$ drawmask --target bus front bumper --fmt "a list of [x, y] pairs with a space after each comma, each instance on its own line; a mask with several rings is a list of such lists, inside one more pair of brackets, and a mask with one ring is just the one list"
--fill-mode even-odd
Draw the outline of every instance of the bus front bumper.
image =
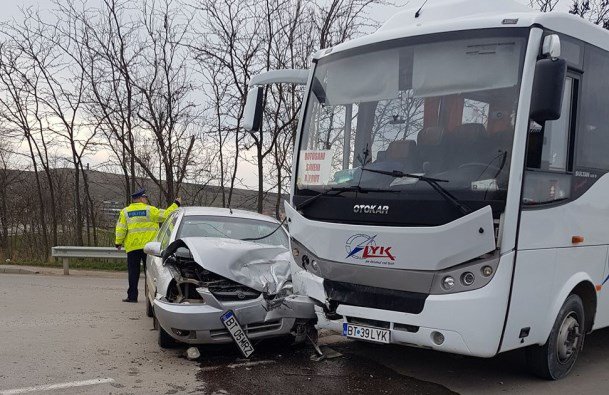
[[[321, 307], [316, 307], [317, 325], [320, 329], [328, 329], [342, 333], [344, 322], [362, 326], [389, 328], [391, 343], [432, 349], [447, 352], [480, 357], [491, 357], [497, 354], [505, 320], [510, 288], [510, 284], [513, 265], [513, 252], [502, 257], [494, 278], [487, 286], [473, 291], [442, 295], [428, 295], [422, 313], [414, 314], [341, 304], [336, 309], [337, 319], [329, 319]], [[305, 272], [295, 275], [294, 279], [312, 297], [321, 301], [320, 296], [324, 294], [322, 279]], [[438, 343], [438, 339], [443, 339], [442, 343]]]

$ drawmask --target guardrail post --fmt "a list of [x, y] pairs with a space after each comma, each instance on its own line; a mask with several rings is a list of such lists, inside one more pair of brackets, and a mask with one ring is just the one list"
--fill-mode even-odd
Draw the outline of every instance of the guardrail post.
[[62, 260], [63, 264], [63, 274], [65, 275], [69, 275], [69, 259], [64, 257]]

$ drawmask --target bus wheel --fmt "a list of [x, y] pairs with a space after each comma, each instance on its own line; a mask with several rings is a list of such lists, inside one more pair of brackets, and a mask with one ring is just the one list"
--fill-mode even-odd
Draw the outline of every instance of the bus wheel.
[[557, 380], [567, 376], [573, 367], [582, 348], [585, 335], [585, 329], [584, 325], [585, 321], [583, 304], [581, 299], [578, 295], [572, 294], [566, 300], [559, 312], [547, 342], [542, 346], [532, 346], [527, 349], [527, 363], [532, 372], [542, 378], [550, 380]]

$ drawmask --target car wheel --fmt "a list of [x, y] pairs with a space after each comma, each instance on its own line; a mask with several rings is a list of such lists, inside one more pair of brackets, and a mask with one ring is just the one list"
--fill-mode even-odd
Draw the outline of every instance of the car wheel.
[[527, 349], [527, 363], [531, 371], [539, 377], [550, 380], [557, 380], [567, 376], [572, 369], [583, 346], [584, 339], [586, 330], [583, 304], [581, 298], [577, 295], [572, 294], [568, 297], [559, 312], [547, 342], [542, 346], [532, 346]]
[[154, 313], [153, 307], [150, 301], [150, 299], [148, 289], [148, 285], [147, 278], [145, 275], [145, 293], [146, 309], [146, 313], [147, 317], [153, 317]]
[[176, 341], [161, 327], [163, 326], [158, 325], [158, 345], [162, 348], [171, 348], [175, 346], [176, 345]]

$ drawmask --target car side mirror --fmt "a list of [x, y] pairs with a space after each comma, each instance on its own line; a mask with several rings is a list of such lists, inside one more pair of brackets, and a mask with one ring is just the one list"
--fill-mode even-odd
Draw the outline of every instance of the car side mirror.
[[248, 131], [259, 131], [262, 123], [263, 107], [263, 87], [254, 87], [249, 90], [243, 116], [243, 126]]
[[154, 241], [146, 244], [144, 248], [144, 252], [149, 255], [157, 257], [162, 257], [161, 244], [162, 243]]
[[531, 119], [541, 125], [548, 121], [556, 120], [560, 118], [567, 71], [567, 62], [563, 59], [554, 59], [546, 58], [538, 61], [536, 65], [531, 102], [530, 117]]

